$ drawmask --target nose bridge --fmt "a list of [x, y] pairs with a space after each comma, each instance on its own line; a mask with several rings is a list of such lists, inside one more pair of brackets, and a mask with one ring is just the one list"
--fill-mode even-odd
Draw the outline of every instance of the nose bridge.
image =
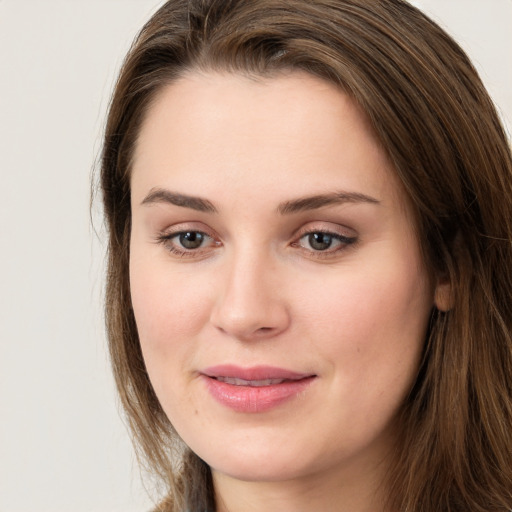
[[222, 283], [219, 288], [212, 312], [212, 323], [225, 333], [242, 340], [272, 336], [284, 330], [288, 326], [289, 320], [287, 304], [283, 296], [279, 294], [276, 285], [278, 270], [275, 259], [270, 250], [262, 247], [247, 246], [234, 249], [224, 263], [225, 267], [222, 273]]

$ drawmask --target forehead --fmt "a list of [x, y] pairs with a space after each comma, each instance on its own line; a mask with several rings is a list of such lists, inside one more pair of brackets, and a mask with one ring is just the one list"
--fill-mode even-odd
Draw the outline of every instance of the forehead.
[[267, 78], [257, 78], [233, 74], [191, 72], [160, 90], [146, 115], [135, 150], [132, 173], [132, 193], [141, 196], [154, 186], [192, 189], [206, 196], [219, 194], [219, 189], [240, 196], [262, 191], [277, 201], [287, 200], [290, 195], [298, 196], [332, 191], [333, 187], [397, 199], [404, 197], [394, 171], [365, 114], [355, 101], [332, 84], [302, 72], [294, 72]]

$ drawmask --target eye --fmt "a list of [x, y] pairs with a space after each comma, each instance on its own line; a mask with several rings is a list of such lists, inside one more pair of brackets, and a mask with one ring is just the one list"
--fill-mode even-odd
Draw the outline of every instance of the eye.
[[326, 256], [336, 253], [345, 249], [350, 245], [354, 244], [358, 239], [354, 236], [347, 236], [337, 233], [326, 231], [316, 230], [314, 231], [310, 231], [302, 235], [296, 243], [295, 245], [312, 253], [322, 253]]
[[206, 238], [208, 238], [206, 234], [196, 231], [190, 231], [186, 232], [180, 233], [173, 237], [178, 241], [181, 246], [187, 249], [198, 249], [202, 245]]
[[163, 233], [157, 237], [157, 242], [163, 245], [171, 253], [181, 257], [189, 257], [200, 256], [210, 248], [220, 244], [214, 240], [213, 237], [201, 231], [195, 230], [183, 230], [170, 233]]
[[334, 240], [333, 236], [328, 233], [317, 232], [319, 233], [311, 233], [307, 235], [307, 241], [310, 247], [315, 250], [322, 251], [329, 249], [332, 245]]

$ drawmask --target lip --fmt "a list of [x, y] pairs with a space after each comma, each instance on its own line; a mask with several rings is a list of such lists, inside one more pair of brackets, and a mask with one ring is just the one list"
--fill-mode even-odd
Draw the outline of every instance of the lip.
[[237, 412], [252, 413], [264, 412], [274, 408], [300, 395], [316, 378], [316, 374], [306, 373], [301, 373], [281, 368], [269, 366], [260, 366], [245, 368], [232, 365], [220, 365], [204, 369], [201, 373], [201, 377], [204, 381], [209, 392], [214, 399], [221, 404]]

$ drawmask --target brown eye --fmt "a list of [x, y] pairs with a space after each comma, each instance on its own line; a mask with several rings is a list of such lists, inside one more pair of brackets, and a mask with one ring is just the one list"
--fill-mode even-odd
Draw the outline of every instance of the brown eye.
[[179, 242], [182, 247], [189, 250], [198, 249], [203, 243], [205, 239], [205, 235], [203, 233], [195, 231], [191, 231], [187, 232], [183, 232], [178, 235]]
[[186, 230], [184, 231], [178, 231], [174, 233], [166, 234], [162, 234], [158, 236], [157, 241], [160, 244], [167, 250], [174, 255], [182, 257], [195, 257], [202, 256], [211, 249], [220, 245], [218, 241], [217, 243], [212, 236], [200, 231]]
[[296, 245], [309, 252], [318, 254], [323, 253], [326, 255], [333, 255], [353, 244], [357, 241], [357, 237], [350, 237], [327, 231], [311, 231], [302, 235]]

